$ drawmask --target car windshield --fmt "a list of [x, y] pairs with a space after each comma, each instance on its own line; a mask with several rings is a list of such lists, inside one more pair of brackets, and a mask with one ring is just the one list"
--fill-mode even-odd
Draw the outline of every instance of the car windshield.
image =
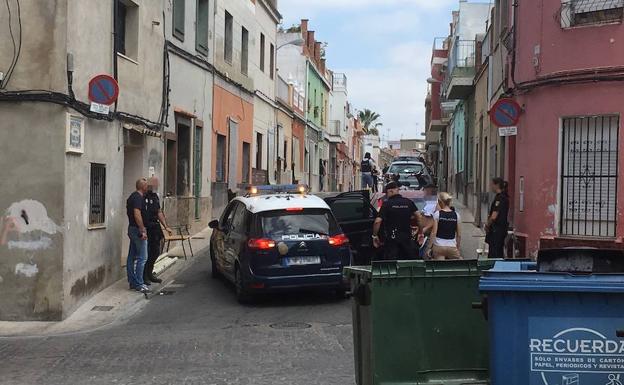
[[272, 239], [279, 239], [284, 236], [288, 236], [308, 234], [323, 236], [328, 235], [335, 235], [338, 231], [338, 226], [335, 221], [329, 210], [321, 209], [306, 209], [298, 212], [296, 211], [291, 212], [284, 210], [273, 211], [260, 214], [260, 224], [263, 236]]
[[394, 164], [389, 168], [388, 173], [395, 174], [412, 174], [417, 173], [423, 170], [423, 165], [421, 164]]

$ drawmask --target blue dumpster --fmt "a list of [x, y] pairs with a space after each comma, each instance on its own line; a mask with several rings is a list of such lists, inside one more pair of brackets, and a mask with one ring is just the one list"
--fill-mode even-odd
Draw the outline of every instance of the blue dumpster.
[[624, 274], [577, 272], [573, 273], [545, 271], [532, 262], [497, 262], [493, 269], [485, 272], [480, 281], [480, 290], [484, 296], [484, 302], [489, 324], [490, 346], [490, 370], [492, 385], [624, 385]]

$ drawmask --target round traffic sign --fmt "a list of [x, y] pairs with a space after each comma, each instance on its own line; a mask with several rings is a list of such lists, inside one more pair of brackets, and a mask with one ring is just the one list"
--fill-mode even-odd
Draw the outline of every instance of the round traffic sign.
[[91, 102], [107, 105], [114, 103], [117, 99], [119, 94], [119, 87], [117, 81], [109, 75], [105, 74], [101, 74], [96, 76], [90, 80], [88, 96]]
[[518, 124], [521, 112], [521, 107], [514, 99], [508, 98], [503, 98], [496, 102], [490, 111], [490, 118], [493, 123], [499, 127], [504, 127], [515, 126]]

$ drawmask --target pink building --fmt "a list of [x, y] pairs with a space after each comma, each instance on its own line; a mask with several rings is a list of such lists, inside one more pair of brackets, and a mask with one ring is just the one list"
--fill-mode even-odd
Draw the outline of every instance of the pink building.
[[515, 55], [511, 54], [508, 61], [510, 88], [514, 88], [514, 96], [524, 109], [518, 128], [518, 136], [507, 139], [506, 176], [509, 181], [513, 205], [511, 218], [516, 230], [526, 241], [527, 250], [532, 256], [540, 248], [581, 245], [621, 248], [624, 235], [624, 180], [619, 171], [624, 170], [623, 143], [620, 130], [624, 113], [624, 1], [587, 0], [564, 2], [558, 0], [520, 1], [515, 9], [515, 21], [510, 0], [505, 8], [505, 0], [496, 3], [509, 11], [509, 25], [515, 25], [515, 29], [508, 28], [508, 42], [515, 43]]

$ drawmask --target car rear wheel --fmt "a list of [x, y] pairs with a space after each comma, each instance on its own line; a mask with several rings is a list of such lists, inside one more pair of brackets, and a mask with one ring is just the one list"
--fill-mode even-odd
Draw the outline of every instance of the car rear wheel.
[[242, 304], [248, 304], [252, 302], [253, 298], [252, 294], [249, 291], [246, 284], [242, 274], [238, 265], [237, 264], [235, 271], [235, 283], [236, 297], [238, 302]]

